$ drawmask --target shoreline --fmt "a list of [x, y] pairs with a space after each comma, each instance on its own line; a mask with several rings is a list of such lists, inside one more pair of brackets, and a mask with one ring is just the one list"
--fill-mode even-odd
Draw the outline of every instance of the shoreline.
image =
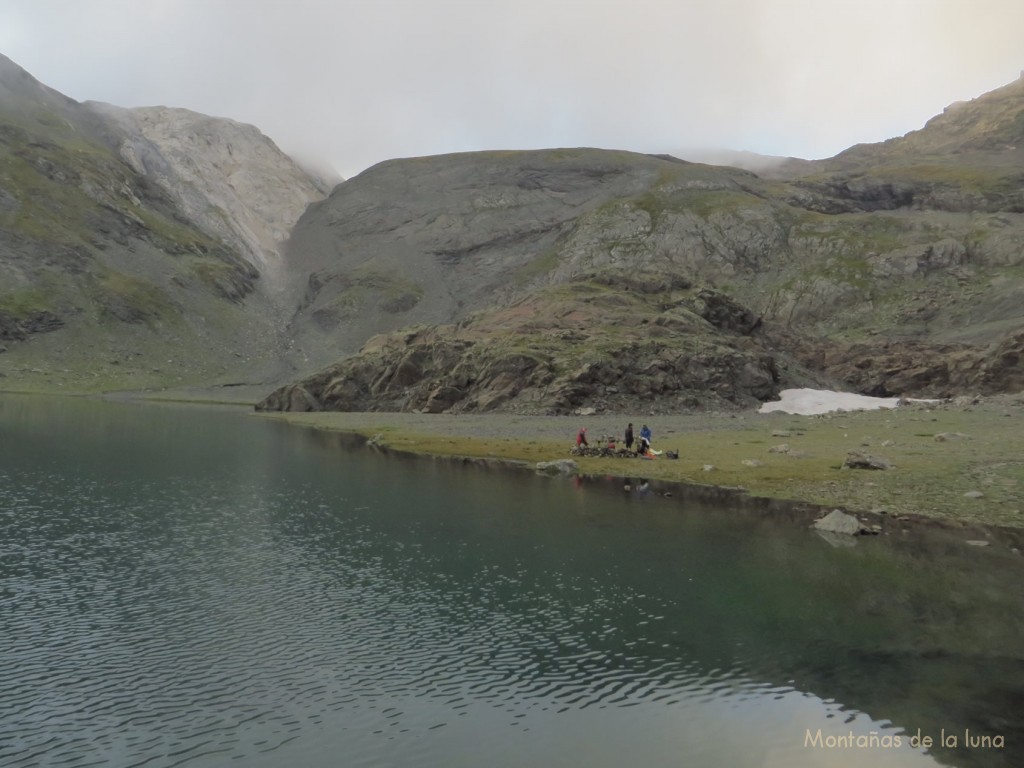
[[[807, 417], [780, 413], [698, 413], [669, 416], [602, 415], [542, 417], [492, 413], [459, 415], [374, 412], [257, 413], [258, 417], [352, 436], [355, 445], [369, 445], [383, 453], [454, 462], [469, 466], [514, 468], [535, 473], [537, 462], [572, 459], [579, 468], [572, 475], [622, 488], [626, 481], [643, 478], [653, 492], [683, 502], [691, 501], [804, 525], [836, 508], [857, 516], [867, 527], [879, 526], [883, 535], [926, 529], [950, 533], [962, 541], [985, 541], [1019, 551], [1024, 548], [1024, 462], [1024, 438], [1015, 427], [1024, 411], [1024, 397], [1002, 396], [959, 403], [917, 404], [893, 410], [842, 412]], [[586, 425], [595, 445], [600, 434], [619, 434], [629, 420], [638, 429], [645, 421], [653, 427], [655, 447], [680, 451], [680, 460], [569, 456], [575, 432]], [[896, 465], [887, 471], [840, 469], [847, 452], [856, 450], [884, 456]]]
[[[695, 412], [675, 415], [599, 414], [584, 416], [534, 416], [503, 413], [443, 414], [380, 412], [259, 412], [250, 415], [354, 437], [353, 447], [371, 442], [383, 453], [534, 472], [538, 462], [571, 459], [587, 483], [605, 483], [621, 492], [626, 479], [646, 480], [652, 492], [702, 504], [804, 525], [836, 508], [857, 516], [866, 527], [880, 526], [883, 534], [926, 529], [950, 533], [961, 541], [988, 541], [1020, 552], [1024, 547], [1024, 435], [1018, 425], [1024, 414], [1024, 393], [911, 404], [888, 410], [843, 411], [805, 416], [779, 412]], [[576, 457], [569, 454], [577, 429], [586, 425], [595, 446], [602, 433], [619, 435], [630, 420], [637, 431], [646, 422], [653, 428], [655, 448], [680, 451], [680, 460], [657, 459]], [[222, 398], [209, 390], [189, 392], [123, 391], [103, 393], [44, 393], [62, 397], [73, 396], [123, 402], [253, 408], [244, 397]], [[894, 469], [879, 471], [840, 469], [847, 453], [855, 449], [892, 460]], [[43, 395], [8, 391], [4, 394]]]

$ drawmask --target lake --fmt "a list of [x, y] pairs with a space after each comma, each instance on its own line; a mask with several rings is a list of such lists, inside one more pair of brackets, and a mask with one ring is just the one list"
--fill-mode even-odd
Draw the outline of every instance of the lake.
[[1024, 756], [1024, 558], [1001, 547], [975, 548], [951, 536], [911, 534], [858, 539], [855, 546], [834, 546], [803, 527], [659, 497], [640, 482], [583, 481], [382, 455], [339, 435], [289, 426], [236, 409], [0, 395], [0, 766], [589, 766], [1020, 766]]

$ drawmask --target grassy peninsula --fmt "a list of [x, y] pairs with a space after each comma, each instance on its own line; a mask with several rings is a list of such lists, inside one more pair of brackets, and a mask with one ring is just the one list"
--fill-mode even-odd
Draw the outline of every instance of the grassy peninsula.
[[[671, 416], [607, 415], [563, 417], [336, 412], [260, 414], [294, 424], [363, 435], [389, 450], [433, 456], [488, 458], [527, 463], [574, 458], [581, 474], [636, 477], [673, 482], [744, 488], [753, 496], [800, 501], [892, 516], [920, 516], [952, 523], [1024, 529], [1024, 432], [1019, 428], [1024, 411], [1024, 395], [1005, 395], [929, 405], [912, 405], [890, 410], [843, 412], [817, 416], [748, 413], [696, 413]], [[630, 420], [637, 427], [646, 422], [653, 428], [655, 447], [680, 451], [680, 460], [571, 457], [569, 451], [578, 427], [587, 425], [592, 444], [603, 434], [620, 435]], [[864, 452], [890, 461], [892, 469], [872, 471], [841, 468], [849, 451]]]

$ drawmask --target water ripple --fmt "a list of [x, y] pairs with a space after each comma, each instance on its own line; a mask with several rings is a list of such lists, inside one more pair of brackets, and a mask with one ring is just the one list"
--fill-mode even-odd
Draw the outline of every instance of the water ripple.
[[[423, 515], [398, 515], [386, 482], [362, 486], [357, 472], [330, 486], [335, 466], [310, 479], [302, 465], [289, 480], [274, 471], [241, 473], [233, 481], [189, 464], [189, 470], [156, 479], [141, 472], [101, 483], [93, 476], [28, 468], [0, 473], [0, 762], [12, 766], [61, 765], [170, 766], [275, 765], [276, 760], [298, 763], [330, 734], [346, 734], [346, 765], [379, 765], [382, 745], [401, 744], [402, 766], [443, 763], [428, 745], [463, 739], [472, 728], [487, 725], [495, 739], [543, 727], [559, 712], [563, 723], [601, 711], [643, 709], [643, 717], [692, 719], [699, 710], [750, 712], [768, 701], [791, 703], [798, 686], [746, 670], [751, 660], [709, 627], [710, 610], [673, 562], [639, 579], [600, 553], [614, 539], [576, 526], [556, 537], [546, 533], [550, 521], [528, 509], [489, 518], [487, 487], [474, 514], [446, 515], [445, 503]], [[760, 625], [736, 630], [743, 640], [756, 638]], [[507, 742], [493, 744], [494, 753], [516, 754]], [[666, 719], [661, 731], [683, 727]], [[606, 538], [576, 543], [581, 535]]]

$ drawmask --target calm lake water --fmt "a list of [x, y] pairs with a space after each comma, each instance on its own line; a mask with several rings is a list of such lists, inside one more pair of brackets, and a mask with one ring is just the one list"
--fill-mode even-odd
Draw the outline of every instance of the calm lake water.
[[[935, 538], [881, 537], [838, 548], [802, 528], [687, 505], [605, 483], [583, 483], [384, 456], [348, 447], [341, 436], [299, 429], [233, 410], [0, 396], [0, 765], [7, 766], [682, 766], [1021, 766], [1024, 760], [1024, 564], [1017, 554]], [[928, 751], [909, 744], [916, 732], [934, 740]]]

